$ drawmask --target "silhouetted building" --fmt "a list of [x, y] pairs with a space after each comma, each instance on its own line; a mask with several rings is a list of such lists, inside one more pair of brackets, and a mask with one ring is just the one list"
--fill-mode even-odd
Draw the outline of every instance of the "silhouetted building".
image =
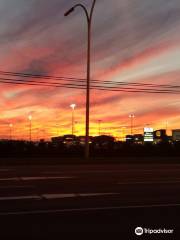
[[166, 130], [165, 129], [162, 129], [154, 131], [154, 142], [157, 143], [164, 142], [168, 140], [167, 133], [166, 135]]
[[67, 146], [72, 146], [77, 144], [77, 137], [74, 135], [70, 135], [72, 134], [68, 135], [64, 135], [63, 138], [63, 144], [65, 144]]
[[132, 135], [126, 135], [126, 142], [129, 143], [142, 144], [143, 142], [143, 135], [141, 134], [136, 134]]
[[133, 143], [134, 142], [134, 138], [133, 135], [126, 135], [126, 142], [129, 143]]
[[68, 147], [71, 146], [76, 145], [78, 143], [77, 139], [78, 138], [74, 135], [69, 134], [69, 135], [60, 136], [56, 137], [52, 137], [51, 139], [53, 144], [58, 144], [56, 145], [60, 144], [63, 144]]
[[63, 137], [61, 136], [57, 136], [59, 137], [52, 137], [51, 140], [53, 144], [54, 145], [58, 145], [63, 143]]
[[133, 142], [137, 144], [142, 144], [144, 139], [143, 135], [141, 134], [134, 134], [133, 137]]
[[176, 129], [172, 130], [172, 140], [175, 142], [180, 141], [180, 129]]
[[94, 146], [95, 144], [95, 147], [103, 148], [107, 148], [112, 146], [115, 140], [115, 138], [111, 136], [103, 135], [99, 136], [96, 136], [92, 138], [92, 142]]
[[79, 146], [80, 145], [85, 145], [85, 136], [79, 136], [77, 138]]
[[[86, 140], [85, 136], [78, 136], [77, 139], [78, 144], [81, 145], [85, 145], [85, 138]], [[91, 136], [89, 136], [89, 143], [93, 143], [92, 142], [93, 137]]]

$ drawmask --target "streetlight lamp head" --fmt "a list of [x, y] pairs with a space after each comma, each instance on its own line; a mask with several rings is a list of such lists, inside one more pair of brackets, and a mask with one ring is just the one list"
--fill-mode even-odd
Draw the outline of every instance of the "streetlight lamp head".
[[13, 126], [12, 122], [11, 124], [10, 122], [9, 127], [12, 128]]
[[71, 104], [70, 106], [73, 110], [76, 106], [76, 104]]
[[70, 8], [67, 12], [65, 12], [64, 16], [68, 16], [70, 13], [74, 11], [74, 7]]
[[29, 114], [28, 118], [31, 122], [32, 119], [32, 116], [30, 115]]

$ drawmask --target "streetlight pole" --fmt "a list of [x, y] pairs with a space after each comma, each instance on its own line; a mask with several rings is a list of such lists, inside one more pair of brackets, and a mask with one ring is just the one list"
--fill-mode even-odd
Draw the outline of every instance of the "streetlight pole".
[[74, 135], [74, 110], [76, 106], [76, 104], [71, 104], [70, 106], [72, 109], [72, 135]]
[[89, 118], [90, 100], [90, 72], [91, 54], [91, 29], [92, 17], [94, 8], [96, 1], [97, 0], [93, 0], [92, 6], [89, 14], [88, 9], [82, 4], [76, 4], [65, 13], [64, 16], [68, 16], [76, 7], [81, 7], [85, 13], [87, 20], [88, 33], [87, 38], [88, 43], [87, 44], [87, 74], [86, 93], [86, 127], [85, 146], [85, 157], [88, 161], [89, 157]]
[[10, 134], [10, 139], [12, 142], [12, 130], [13, 124], [11, 123], [9, 124]]
[[133, 115], [135, 114], [130, 114], [129, 116], [131, 120], [131, 136], [133, 133], [133, 120], [135, 116]]
[[29, 140], [31, 143], [32, 137], [32, 116], [30, 115], [28, 116], [29, 122]]
[[124, 131], [126, 131], [126, 127], [122, 127], [122, 140], [125, 140], [126, 136], [126, 132]]
[[166, 120], [165, 124], [166, 126], [166, 134], [167, 136], [168, 126], [169, 122]]
[[99, 137], [101, 133], [101, 124], [102, 120], [98, 120], [98, 123], [99, 127], [98, 125], [99, 129]]

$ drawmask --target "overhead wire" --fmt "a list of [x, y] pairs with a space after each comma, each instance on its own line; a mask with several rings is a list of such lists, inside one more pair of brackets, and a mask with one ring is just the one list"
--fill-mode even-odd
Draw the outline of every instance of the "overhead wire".
[[[0, 71], [0, 75], [12, 77], [10, 78], [0, 77], [0, 83], [14, 84], [25, 85], [37, 86], [54, 87], [62, 87], [78, 89], [86, 89], [86, 84], [85, 80], [87, 79], [82, 79], [70, 77], [58, 77], [49, 75], [35, 74], [30, 74], [4, 71]], [[122, 82], [108, 81], [94, 80], [92, 79], [91, 89], [107, 91], [115, 91], [128, 92], [161, 93], [179, 94], [180, 92], [180, 91], [172, 89], [174, 88], [178, 89], [180, 86], [170, 85], [155, 84], [147, 83], [149, 84], [143, 83], [139, 83]], [[61, 80], [65, 82], [46, 82], [46, 81], [31, 79], [33, 78], [53, 80], [51, 79]], [[13, 78], [19, 76], [20, 77], [24, 78], [24, 77], [28, 78], [28, 80]], [[109, 85], [103, 84], [105, 83], [109, 83]], [[161, 87], [162, 89], [159, 88]]]
[[[62, 80], [71, 81], [75, 80], [79, 82], [83, 82], [87, 79], [83, 78], [71, 77], [60, 76], [57, 76], [41, 74], [22, 73], [18, 72], [2, 71], [1, 71], [0, 69], [0, 75], [17, 76], [19, 76], [29, 78], [36, 78], [51, 79]], [[147, 86], [171, 88], [180, 88], [180, 85], [163, 84], [145, 83], [132, 82], [118, 81], [103, 80], [99, 80], [91, 79], [91, 82], [96, 83], [113, 84], [132, 85], [143, 86]]]
[[[81, 90], [82, 89], [86, 89], [86, 87], [85, 85], [69, 84], [62, 84], [60, 83], [55, 85], [55, 84], [48, 83], [44, 82], [38, 83], [39, 82], [34, 82], [31, 80], [27, 82], [17, 79], [6, 79], [0, 78], [0, 83], [10, 84], [21, 85], [39, 86], [44, 87], [54, 87], [61, 88], [59, 87], [68, 88], [77, 89]], [[112, 88], [100, 86], [93, 86], [93, 85], [89, 88], [96, 90], [110, 91], [121, 92], [130, 92], [149, 93], [162, 93], [179, 94], [180, 92], [180, 91], [170, 90], [154, 90], [150, 89], [132, 88], [118, 88], [112, 87]]]

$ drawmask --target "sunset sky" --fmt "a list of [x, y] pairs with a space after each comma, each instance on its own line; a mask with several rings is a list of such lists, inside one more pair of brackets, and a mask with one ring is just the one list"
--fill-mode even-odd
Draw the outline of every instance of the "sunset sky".
[[[146, 83], [180, 85], [180, 0], [97, 0], [93, 16], [92, 31], [92, 66], [91, 78], [96, 79], [110, 81], [141, 82]], [[4, 71], [81, 78], [86, 78], [86, 34], [87, 28], [84, 14], [81, 9], [76, 9], [69, 17], [64, 17], [64, 12], [78, 2], [73, 0], [0, 0], [0, 71]], [[29, 130], [28, 114], [32, 114], [33, 139], [44, 138], [48, 139], [53, 136], [71, 133], [71, 111], [70, 104], [76, 103], [75, 114], [75, 130], [77, 135], [84, 135], [85, 107], [85, 90], [24, 85], [20, 86], [0, 83], [0, 138], [9, 138], [9, 124], [13, 123], [13, 137], [20, 139], [28, 138]], [[101, 132], [105, 134], [112, 134], [116, 136], [130, 133], [130, 123], [129, 114], [133, 113], [135, 117], [134, 122], [135, 128], [134, 132], [142, 132], [144, 126], [149, 125], [156, 129], [168, 126], [169, 130], [173, 128], [180, 128], [180, 94], [158, 94], [118, 92], [91, 90], [90, 135], [98, 135], [98, 120], [102, 120], [101, 127]], [[79, 0], [90, 9], [92, 0]], [[28, 79], [17, 77], [20, 79], [28, 81]]]

